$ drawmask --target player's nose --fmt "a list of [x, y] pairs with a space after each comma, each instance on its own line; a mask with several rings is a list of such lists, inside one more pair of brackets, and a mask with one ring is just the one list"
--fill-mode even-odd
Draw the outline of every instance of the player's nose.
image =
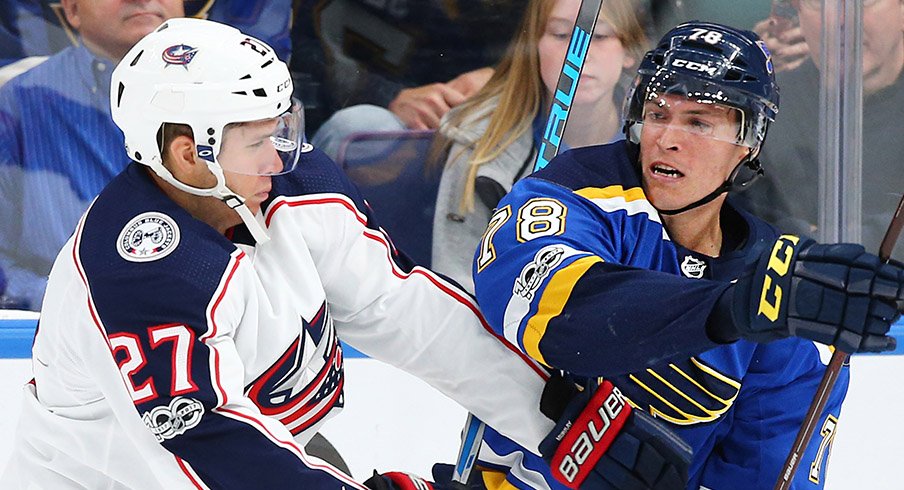
[[668, 150], [676, 150], [680, 149], [683, 141], [686, 136], [686, 132], [672, 122], [667, 123], [656, 126], [658, 131], [656, 139], [657, 144], [661, 149]]
[[266, 175], [278, 174], [283, 171], [283, 162], [278, 151], [273, 147], [269, 152], [268, 158], [262, 163], [262, 170], [261, 174]]

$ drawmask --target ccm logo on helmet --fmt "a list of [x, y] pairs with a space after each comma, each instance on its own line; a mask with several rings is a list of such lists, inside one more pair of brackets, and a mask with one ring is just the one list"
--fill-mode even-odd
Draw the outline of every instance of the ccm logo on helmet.
[[[617, 387], [612, 387], [611, 391], [599, 405], [596, 412], [589, 417], [583, 416], [576, 420], [574, 426], [566, 433], [565, 444], [570, 443], [570, 447], [556, 466], [562, 476], [568, 483], [573, 483], [579, 475], [586, 474], [589, 469], [582, 467], [586, 464], [589, 468], [595, 465], [626, 421], [631, 409], [627, 404], [624, 397]], [[606, 437], [607, 442], [599, 444]]]
[[780, 307], [783, 293], [782, 288], [775, 283], [779, 278], [783, 277], [788, 273], [791, 261], [794, 255], [794, 248], [801, 238], [793, 235], [782, 235], [776, 242], [771, 253], [764, 278], [758, 312], [773, 322], [777, 320], [780, 312]]
[[712, 66], [692, 61], [681, 59], [676, 59], [670, 64], [674, 67], [683, 67], [693, 71], [705, 72], [711, 76], [716, 76], [717, 70], [718, 72], [718, 67]]

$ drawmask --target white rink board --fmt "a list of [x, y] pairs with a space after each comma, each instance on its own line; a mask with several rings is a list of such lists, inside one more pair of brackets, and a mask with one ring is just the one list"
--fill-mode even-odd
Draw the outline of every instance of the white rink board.
[[[465, 418], [465, 411], [419, 380], [373, 359], [346, 359], [346, 408], [342, 413], [328, 422], [322, 432], [342, 454], [356, 479], [365, 479], [372, 471], [403, 470], [427, 476], [434, 461], [454, 461], [457, 452], [460, 430]], [[904, 384], [899, 379], [904, 370], [904, 356], [855, 356], [851, 388], [842, 413], [841, 423], [830, 461], [827, 490], [865, 489], [888, 490], [904, 488], [896, 469], [904, 452], [904, 424], [898, 424], [894, 415], [897, 408], [904, 405]], [[4, 468], [10, 451], [9, 445], [19, 411], [20, 385], [29, 378], [30, 360], [0, 359], [0, 468]]]

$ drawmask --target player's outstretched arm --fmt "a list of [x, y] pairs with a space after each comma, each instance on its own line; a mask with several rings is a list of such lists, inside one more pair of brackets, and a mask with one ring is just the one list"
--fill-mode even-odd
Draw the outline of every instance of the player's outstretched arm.
[[[291, 236], [277, 246], [295, 247], [299, 236], [304, 240], [319, 274], [340, 339], [371, 357], [388, 363], [418, 377], [451, 398], [500, 432], [534, 452], [552, 424], [539, 410], [539, 399], [546, 376], [541, 369], [521, 358], [496, 338], [467, 293], [430, 271], [416, 266], [394, 247], [379, 225], [377, 219], [341, 170], [322, 153], [314, 150], [302, 156], [306, 171], [293, 196], [288, 192], [267, 210], [271, 236]], [[501, 412], [498, 406], [509, 407]]]
[[791, 235], [783, 235], [751, 262], [746, 273], [721, 297], [707, 328], [711, 336], [726, 341], [743, 338], [758, 342], [766, 342], [790, 336], [797, 336], [839, 348], [845, 352], [878, 352], [895, 349], [895, 339], [887, 335], [890, 326], [897, 321], [904, 309], [904, 270], [900, 263], [885, 264], [875, 255], [866, 252], [862, 246], [853, 244], [818, 244], [812, 240]]
[[641, 410], [633, 410], [619, 390], [606, 380], [600, 384], [595, 381], [588, 382], [581, 391], [570, 377], [553, 375], [547, 383], [541, 403], [544, 412], [558, 424], [540, 446], [541, 453], [550, 464], [551, 471], [555, 478], [569, 488], [597, 489], [678, 490], [685, 488], [692, 454], [691, 448], [673, 432]]

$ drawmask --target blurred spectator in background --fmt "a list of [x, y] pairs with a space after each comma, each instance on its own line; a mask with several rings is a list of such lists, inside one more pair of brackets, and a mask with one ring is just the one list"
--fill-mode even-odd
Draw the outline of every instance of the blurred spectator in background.
[[[651, 38], [657, 39], [677, 24], [694, 20], [716, 22], [744, 29], [750, 29], [759, 21], [769, 16], [772, 0], [732, 0], [728, 3], [724, 0], [644, 0], [649, 4], [650, 17], [653, 28], [650, 34]], [[774, 0], [778, 2], [784, 2], [789, 0]]]
[[[67, 44], [62, 44], [54, 50], [49, 44], [50, 31], [62, 33], [62, 29], [48, 27], [48, 24], [58, 25], [56, 18], [52, 21], [45, 19], [41, 0], [4, 0], [0, 5], [0, 67], [5, 67], [29, 57], [45, 57], [63, 48]], [[59, 5], [59, 0], [53, 2]], [[5, 75], [5, 79], [11, 78]]]
[[773, 0], [770, 15], [754, 25], [753, 29], [769, 47], [772, 55], [774, 67], [777, 73], [797, 68], [810, 58], [809, 48], [800, 26], [797, 11], [793, 5], [793, 0]]
[[[793, 4], [799, 16], [801, 32], [809, 48], [810, 57], [796, 69], [778, 74], [778, 82], [781, 89], [782, 111], [770, 132], [771, 144], [764, 148], [761, 158], [766, 169], [766, 176], [753, 184], [749, 190], [741, 195], [753, 211], [787, 231], [812, 235], [818, 232], [818, 191], [820, 167], [818, 141], [819, 117], [819, 66], [821, 55], [822, 0], [794, 0]], [[863, 92], [862, 243], [869, 249], [875, 250], [879, 245], [904, 188], [904, 165], [901, 160], [904, 150], [900, 117], [904, 99], [904, 0], [863, 0]], [[894, 256], [901, 259], [904, 246], [899, 243]]]
[[[521, 26], [489, 82], [469, 100], [449, 113], [440, 127], [441, 142], [449, 151], [440, 186], [434, 218], [432, 268], [454, 279], [473, 293], [471, 266], [475, 249], [495, 206], [517, 180], [532, 172], [537, 149], [581, 0], [533, 0], [528, 3]], [[647, 41], [635, 3], [630, 0], [607, 0], [603, 5], [572, 106], [560, 151], [573, 147], [602, 144], [623, 138], [621, 108], [624, 96], [624, 86], [647, 48]]]
[[[62, 0], [3, 0], [0, 5], [0, 67], [27, 57], [42, 57], [54, 54], [68, 47], [79, 43], [78, 34], [66, 18]], [[289, 34], [292, 15], [292, 0], [183, 0], [184, 15], [213, 20], [235, 26], [253, 36], [266, 41], [284, 60], [291, 54], [291, 40]], [[141, 0], [126, 0], [139, 4]]]
[[183, 2], [179, 0], [151, 0], [139, 2], [116, 0], [62, 0], [66, 20], [79, 34], [79, 44], [65, 49], [34, 68], [6, 83], [0, 90], [0, 202], [0, 235], [5, 237], [0, 246], [0, 265], [8, 275], [7, 296], [23, 299], [29, 308], [38, 310], [51, 264], [89, 202], [106, 183], [123, 169], [129, 160], [122, 148], [122, 134], [112, 121], [109, 107], [110, 71], [131, 46], [166, 19], [183, 15]]
[[314, 144], [335, 159], [342, 141], [350, 134], [365, 131], [394, 131], [408, 129], [435, 129], [445, 113], [468, 98], [486, 83], [492, 73], [491, 66], [499, 59], [523, 10], [523, 2], [514, 0], [398, 0], [390, 2], [377, 2], [365, 0], [301, 0], [293, 30], [293, 71], [296, 77], [297, 90], [306, 108], [306, 126]]

